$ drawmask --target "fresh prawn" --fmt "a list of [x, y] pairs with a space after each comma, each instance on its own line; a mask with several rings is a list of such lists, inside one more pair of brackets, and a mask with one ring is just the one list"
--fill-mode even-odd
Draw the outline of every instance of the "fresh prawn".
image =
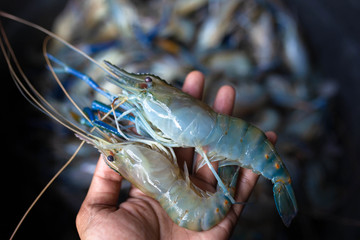
[[150, 132], [155, 132], [155, 140], [165, 145], [175, 145], [183, 147], [195, 147], [196, 151], [203, 157], [203, 162], [199, 164], [198, 169], [206, 163], [211, 168], [210, 162], [219, 161], [219, 166], [236, 165], [248, 168], [272, 181], [274, 185], [273, 190], [276, 205], [279, 213], [285, 225], [288, 226], [297, 213], [297, 204], [291, 184], [290, 176], [284, 164], [281, 160], [273, 145], [260, 129], [241, 119], [216, 113], [208, 105], [173, 87], [157, 76], [146, 74], [132, 74], [111, 65], [107, 65], [116, 74], [118, 78], [111, 78], [116, 85], [124, 89], [131, 96], [127, 96], [128, 102], [135, 108], [134, 115], [141, 120], [143, 125], [151, 125]]
[[100, 103], [103, 107], [98, 107], [99, 103], [97, 100], [93, 101], [93, 111], [113, 111], [114, 120], [105, 126], [93, 120], [94, 126], [110, 130], [114, 133], [129, 140], [139, 140], [138, 136], [129, 135], [121, 130], [121, 124], [122, 116], [130, 113], [135, 117], [131, 120], [135, 125], [137, 130], [146, 138], [150, 138], [168, 147], [194, 147], [204, 160], [197, 166], [197, 170], [207, 164], [217, 180], [219, 185], [232, 203], [236, 203], [211, 164], [211, 162], [218, 162], [220, 166], [235, 165], [247, 168], [271, 180], [274, 184], [273, 191], [276, 206], [284, 224], [288, 227], [297, 213], [297, 204], [291, 184], [290, 175], [275, 148], [262, 131], [253, 125], [241, 119], [216, 113], [206, 104], [170, 85], [164, 80], [152, 74], [132, 74], [105, 61], [107, 68], [111, 73], [105, 79], [121, 89], [116, 92], [100, 87], [94, 79], [70, 67], [48, 53], [47, 57], [58, 66], [55, 71], [59, 73], [67, 73], [75, 76], [86, 82], [97, 92], [108, 99], [108, 104]]
[[[190, 181], [189, 174], [185, 163], [183, 172], [178, 166], [175, 154], [172, 149], [150, 139], [139, 136], [127, 128], [123, 134], [119, 134], [117, 129], [113, 130], [106, 124], [112, 109], [96, 121], [97, 116], [93, 115], [93, 109], [83, 109], [83, 118], [91, 125], [91, 129], [84, 130], [66, 119], [45, 97], [41, 95], [31, 83], [21, 68], [2, 28], [1, 30], [0, 47], [16, 84], [28, 100], [42, 111], [76, 134], [82, 141], [79, 147], [67, 163], [55, 176], [42, 191], [25, 214], [11, 237], [12, 238], [32, 207], [59, 174], [72, 160], [85, 142], [94, 145], [103, 156], [108, 166], [120, 174], [147, 195], [156, 199], [174, 222], [180, 226], [196, 231], [208, 230], [224, 219], [231, 206], [231, 202], [219, 187], [215, 193], [208, 192], [199, 188]], [[220, 178], [224, 182], [228, 194], [234, 195], [239, 168], [235, 166], [225, 166], [218, 169]], [[67, 71], [81, 78], [82, 75], [69, 67]], [[135, 121], [130, 115], [122, 113], [123, 117], [129, 121]], [[99, 92], [107, 97], [112, 96], [99, 88]], [[94, 88], [98, 87], [96, 83], [85, 79]], [[98, 103], [104, 112], [106, 106]], [[56, 61], [51, 55], [47, 55], [51, 60]], [[51, 71], [57, 71], [52, 68], [51, 63], [49, 67]], [[1, 12], [0, 15], [12, 16]], [[8, 54], [4, 48], [7, 47]], [[142, 126], [143, 130], [147, 128]]]
[[[196, 151], [203, 157], [203, 162], [198, 165], [198, 169], [207, 164], [214, 174], [224, 195], [217, 199], [229, 199], [233, 204], [232, 191], [227, 190], [233, 181], [229, 181], [220, 173], [220, 177], [213, 168], [211, 162], [218, 161], [220, 170], [234, 165], [248, 168], [271, 180], [274, 184], [273, 192], [278, 211], [285, 225], [288, 226], [297, 213], [297, 206], [289, 174], [274, 147], [269, 141], [261, 130], [243, 120], [215, 113], [208, 105], [188, 95], [173, 87], [157, 76], [150, 74], [132, 74], [109, 63], [104, 67], [97, 63], [80, 51], [54, 34], [38, 26], [37, 29], [60, 41], [96, 64], [108, 75], [107, 80], [123, 90], [115, 93], [97, 84], [93, 79], [69, 67], [50, 55], [45, 55], [50, 68], [55, 76], [59, 73], [67, 73], [78, 77], [88, 83], [90, 87], [108, 99], [108, 103], [102, 105], [111, 108], [111, 112], [104, 112], [102, 118], [98, 120], [91, 119], [76, 105], [81, 114], [92, 127], [91, 131], [86, 131], [71, 123], [64, 123], [61, 119], [66, 119], [43, 98], [38, 96], [38, 92], [30, 87], [34, 94], [41, 99], [40, 103], [30, 95], [31, 99], [43, 110], [83, 138], [88, 139], [88, 134], [94, 131], [101, 135], [109, 144], [110, 140], [124, 138], [129, 141], [129, 149], [132, 144], [135, 149], [147, 151], [148, 146], [141, 146], [149, 141], [155, 141], [158, 145], [168, 147], [195, 147]], [[124, 128], [121, 118], [132, 113], [132, 120], [141, 136], [133, 133]], [[14, 20], [18, 20], [14, 16], [1, 12], [0, 16], [9, 17]], [[51, 66], [50, 60], [59, 66], [54, 69]], [[115, 120], [107, 120], [112, 111]], [[22, 20], [24, 24], [34, 27], [34, 25]], [[99, 149], [106, 149], [105, 145], [98, 145]], [[17, 77], [18, 83], [22, 89], [22, 85]], [[120, 117], [116, 115], [116, 110], [120, 113]], [[184, 183], [189, 182], [185, 176]], [[116, 165], [111, 167], [116, 170]], [[5, 56], [6, 51], [2, 48]], [[100, 108], [95, 110], [101, 112]], [[59, 85], [63, 85], [58, 80]]]
[[[214, 193], [204, 191], [193, 184], [190, 180], [186, 165], [184, 163], [184, 171], [181, 171], [177, 163], [176, 158], [171, 148], [159, 147], [159, 143], [152, 141], [142, 142], [121, 142], [113, 143], [91, 136], [79, 136], [80, 138], [93, 145], [101, 152], [107, 165], [129, 181], [147, 195], [157, 200], [168, 215], [177, 225], [195, 231], [202, 231], [207, 230], [220, 222], [225, 217], [231, 206], [231, 204], [220, 188]], [[219, 175], [222, 179], [233, 196], [235, 191], [238, 169], [232, 165], [219, 168]]]

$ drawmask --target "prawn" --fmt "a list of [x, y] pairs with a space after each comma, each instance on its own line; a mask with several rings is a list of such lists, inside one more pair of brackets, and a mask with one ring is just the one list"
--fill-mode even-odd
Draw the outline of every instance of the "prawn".
[[[176, 158], [171, 148], [162, 148], [156, 141], [140, 142], [118, 142], [114, 143], [108, 142], [100, 138], [80, 136], [78, 137], [95, 146], [101, 153], [108, 166], [125, 178], [138, 188], [145, 194], [157, 200], [168, 215], [176, 224], [189, 230], [200, 231], [208, 230], [218, 223], [225, 217], [231, 206], [232, 205], [219, 187], [215, 193], [208, 192], [199, 188], [190, 181], [189, 174], [185, 163], [184, 166], [184, 171], [181, 171], [177, 163]], [[239, 168], [232, 166], [219, 167], [219, 175], [224, 181], [232, 195], [234, 194], [237, 177]]]
[[[73, 124], [52, 105], [45, 97], [40, 94], [28, 79], [21, 68], [2, 28], [1, 30], [2, 37], [0, 41], [0, 46], [16, 85], [29, 101], [42, 111], [76, 134], [82, 141], [79, 147], [63, 169], [68, 165], [85, 142], [89, 143], [99, 150], [108, 166], [122, 176], [147, 195], [157, 200], [173, 221], [180, 226], [195, 231], [202, 231], [210, 229], [224, 219], [231, 206], [228, 196], [219, 187], [215, 193], [202, 190], [190, 181], [189, 174], [186, 164], [184, 164], [184, 171], [180, 170], [174, 153], [171, 147], [167, 147], [151, 139], [139, 136], [130, 130], [125, 129], [123, 134], [119, 134], [119, 130], [111, 128], [107, 123], [111, 109], [99, 119], [93, 114], [96, 103], [95, 101], [92, 108], [83, 108], [83, 120], [88, 122], [80, 125], [91, 124], [91, 130], [84, 130]], [[226, 186], [228, 194], [234, 195], [239, 169], [235, 166], [223, 166], [218, 168], [219, 176]], [[20, 225], [32, 207], [47, 188], [60, 173], [59, 171], [39, 195], [25, 214], [11, 237], [12, 238]], [[67, 71], [77, 76], [82, 77], [80, 73], [68, 67]], [[121, 113], [122, 117], [130, 121], [136, 121], [127, 114]], [[98, 102], [98, 108], [105, 111], [107, 106]], [[98, 91], [108, 97], [112, 96], [99, 88]], [[98, 87], [96, 83], [88, 80], [89, 84], [94, 88]], [[1, 11], [0, 15], [12, 16]], [[51, 55], [47, 55], [51, 60], [56, 61]], [[50, 64], [49, 67], [51, 71], [55, 71]], [[15, 71], [19, 71], [20, 77]], [[8, 54], [4, 49], [7, 47]]]
[[[105, 61], [108, 69], [111, 73], [106, 79], [122, 90], [114, 93], [100, 87], [94, 80], [82, 73], [69, 67], [58, 59], [48, 54], [49, 59], [60, 67], [55, 70], [60, 73], [65, 72], [75, 76], [85, 81], [97, 92], [106, 97], [111, 104], [108, 105], [101, 103], [102, 107], [98, 107], [99, 103], [96, 99], [93, 103], [94, 110], [107, 112], [112, 109], [115, 117], [112, 123], [114, 127], [96, 124], [96, 126], [106, 128], [119, 135], [129, 140], [133, 139], [138, 140], [138, 136], [129, 136], [121, 131], [117, 115], [125, 115], [130, 112], [134, 117], [131, 121], [135, 124], [138, 132], [168, 147], [194, 147], [197, 153], [202, 156], [202, 161], [198, 164], [197, 169], [207, 165], [213, 173], [223, 191], [232, 203], [236, 203], [211, 164], [211, 162], [218, 162], [220, 167], [234, 165], [250, 169], [268, 179], [274, 184], [273, 193], [276, 206], [283, 223], [288, 227], [298, 211], [295, 195], [291, 185], [291, 179], [289, 173], [273, 145], [259, 128], [241, 119], [216, 113], [206, 104], [172, 86], [159, 77], [149, 73], [139, 74], [130, 73]], [[115, 107], [118, 113], [115, 112]]]
[[[53, 56], [47, 55], [51, 60], [60, 66], [57, 72], [66, 72], [81, 78], [111, 102], [112, 107], [107, 107], [114, 110], [114, 105], [121, 105], [120, 113], [130, 112], [135, 116], [133, 121], [140, 133], [145, 131], [144, 135], [149, 136], [154, 140], [168, 147], [194, 147], [197, 153], [201, 155], [203, 160], [197, 167], [198, 169], [207, 164], [226, 195], [232, 203], [236, 203], [213, 168], [211, 162], [218, 162], [220, 167], [231, 165], [235, 165], [247, 168], [259, 174], [272, 181], [275, 204], [284, 224], [288, 227], [297, 213], [297, 205], [294, 192], [291, 185], [291, 179], [289, 173], [272, 143], [267, 138], [265, 134], [255, 126], [241, 119], [216, 113], [209, 106], [176, 88], [170, 85], [164, 80], [152, 74], [138, 74], [130, 73], [113, 65], [109, 62], [105, 62], [111, 74], [106, 78], [122, 90], [116, 94], [99, 87], [94, 80], [84, 74], [70, 68]], [[123, 135], [116, 117], [115, 118], [113, 131]]]
[[122, 90], [115, 93], [101, 87], [90, 77], [76, 70], [69, 67], [54, 56], [47, 54], [48, 59], [59, 66], [54, 70], [59, 73], [67, 73], [75, 76], [86, 82], [97, 92], [107, 98], [110, 104], [100, 103], [97, 100], [93, 101], [93, 110], [106, 112], [112, 110], [115, 118], [111, 123], [106, 125], [102, 122], [96, 122], [95, 126], [108, 130], [128, 140], [134, 139], [138, 141], [139, 137], [122, 132], [119, 121], [122, 115], [126, 115], [130, 112], [134, 116], [131, 121], [135, 124], [137, 130], [145, 137], [156, 141], [167, 147], [194, 147], [197, 153], [201, 155], [203, 160], [197, 167], [197, 170], [207, 164], [217, 180], [219, 185], [232, 203], [236, 203], [211, 164], [211, 162], [218, 162], [220, 167], [232, 165], [248, 168], [272, 181], [275, 204], [284, 224], [288, 227], [297, 213], [297, 205], [295, 195], [291, 185], [291, 179], [289, 173], [272, 143], [267, 138], [265, 134], [257, 127], [241, 119], [216, 113], [206, 104], [172, 86], [159, 77], [149, 73], [139, 74], [130, 73], [105, 61], [107, 68], [111, 73], [107, 76], [107, 80]]
[[[269, 141], [261, 130], [243, 120], [215, 113], [208, 105], [188, 95], [173, 87], [157, 76], [150, 74], [133, 74], [106, 62], [107, 69], [94, 62], [109, 76], [105, 79], [122, 90], [115, 93], [100, 86], [92, 79], [81, 73], [67, 66], [50, 55], [45, 55], [50, 66], [50, 60], [61, 66], [54, 69], [50, 68], [54, 74], [63, 72], [76, 76], [88, 83], [90, 87], [108, 99], [109, 103], [102, 105], [111, 109], [114, 115], [114, 120], [108, 121], [109, 111], [99, 120], [90, 119], [81, 109], [81, 114], [92, 127], [92, 131], [86, 131], [74, 125], [65, 123], [61, 120], [65, 118], [44, 99], [41, 98], [42, 103], [32, 99], [40, 108], [85, 139], [94, 130], [109, 142], [109, 134], [111, 140], [123, 138], [129, 141], [129, 146], [133, 145], [136, 150], [147, 148], [141, 145], [151, 140], [156, 142], [161, 146], [170, 147], [195, 147], [196, 151], [202, 156], [203, 160], [196, 168], [200, 168], [207, 163], [217, 179], [220, 187], [223, 191], [223, 195], [217, 199], [229, 199], [231, 203], [236, 203], [228, 189], [233, 181], [225, 180], [223, 174], [218, 175], [210, 163], [217, 161], [220, 169], [235, 166], [239, 166], [251, 169], [269, 179], [274, 183], [273, 189], [276, 206], [284, 224], [288, 226], [297, 213], [297, 206], [289, 174], [274, 147]], [[129, 118], [135, 125], [137, 130], [141, 135], [134, 134], [127, 130], [120, 121], [126, 115], [130, 114], [135, 117]], [[40, 30], [60, 41], [93, 62], [91, 58], [50, 32], [40, 27], [35, 27]], [[0, 12], [1, 16], [10, 17], [6, 13]], [[36, 90], [32, 89], [33, 93], [38, 94]], [[109, 126], [109, 122], [116, 127]], [[118, 117], [115, 110], [121, 115]], [[186, 176], [184, 181], [188, 182]], [[117, 169], [114, 165], [112, 169]], [[103, 122], [107, 119], [108, 123]], [[97, 146], [94, 140], [93, 144]]]

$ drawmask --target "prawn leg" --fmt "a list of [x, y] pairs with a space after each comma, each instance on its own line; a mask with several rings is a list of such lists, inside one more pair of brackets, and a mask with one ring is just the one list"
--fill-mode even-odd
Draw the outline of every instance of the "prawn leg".
[[[106, 114], [112, 111], [115, 112], [116, 117], [117, 119], [126, 120], [135, 124], [135, 126], [137, 133], [145, 137], [151, 137], [147, 132], [145, 126], [135, 117], [129, 114], [130, 112], [133, 108], [129, 107], [125, 101], [121, 106], [123, 108], [124, 106], [124, 109], [114, 108], [112, 106], [108, 105], [96, 100], [95, 99], [92, 103], [91, 108], [98, 111], [103, 113]], [[125, 109], [130, 109], [126, 111], [122, 111]], [[121, 127], [126, 128], [126, 125]], [[125, 113], [128, 112], [128, 114]]]
[[206, 154], [202, 149], [196, 148], [196, 150], [203, 158], [203, 159], [206, 163], [216, 179], [218, 183], [218, 185], [223, 191], [225, 196], [229, 199], [232, 204], [241, 204], [240, 202], [236, 202], [232, 196], [231, 195], [227, 188], [218, 174], [213, 167]]
[[[61, 67], [53, 68], [51, 69], [53, 69], [55, 73], [66, 73], [74, 76], [82, 80], [87, 83], [90, 87], [105, 97], [111, 102], [113, 103], [119, 98], [118, 96], [107, 91], [102, 88], [91, 78], [85, 74], [74, 69], [70, 67], [52, 55], [48, 53], [46, 54], [49, 59]], [[92, 103], [92, 108], [96, 110], [99, 110], [105, 113], [107, 113], [113, 110], [110, 106], [95, 100]], [[121, 107], [126, 111], [127, 111], [133, 108], [128, 104], [126, 102], [122, 102]], [[117, 110], [119, 108], [115, 108], [116, 115], [125, 113]], [[130, 117], [129, 117], [128, 121], [132, 121], [135, 122], [135, 118], [130, 119]]]
[[[128, 139], [128, 137], [121, 131], [116, 119], [119, 118], [124, 118], [135, 123], [136, 124], [136, 128], [140, 133], [140, 129], [137, 123], [136, 119], [127, 114], [127, 111], [131, 112], [133, 108], [124, 102], [121, 102], [121, 106], [125, 108], [126, 112], [122, 112], [112, 106], [111, 107], [107, 105], [95, 100], [92, 104], [92, 109], [99, 110], [106, 113], [113, 111], [115, 119], [115, 122], [117, 126], [117, 130], [113, 127], [99, 120], [93, 120], [93, 125], [102, 129], [103, 130], [107, 130], [112, 133], [123, 138]], [[57, 73], [65, 73], [70, 74], [82, 80], [87, 83], [90, 87], [99, 93], [104, 96], [110, 101], [114, 103], [119, 97], [111, 93], [110, 93], [102, 88], [91, 78], [85, 74], [78, 71], [68, 66], [64, 63], [52, 55], [47, 52], [47, 57], [61, 67], [55, 68], [51, 68]]]
[[67, 73], [72, 75], [84, 81], [92, 88], [107, 98], [112, 102], [113, 101], [117, 98], [116, 96], [106, 91], [102, 88], [92, 79], [85, 74], [78, 71], [70, 67], [52, 55], [48, 53], [46, 55], [49, 59], [61, 67], [57, 68], [53, 68], [53, 70], [57, 73]]
[[123, 137], [118, 131], [117, 129], [106, 123], [98, 119], [91, 108], [86, 108], [82, 111], [90, 118], [88, 119], [92, 122], [88, 122], [86, 119], [82, 119], [82, 124], [87, 125], [93, 127], [98, 127], [98, 128], [107, 132], [115, 135], [119, 137]]
[[[95, 100], [94, 100], [91, 105], [91, 109], [97, 111], [99, 111], [106, 114], [107, 113], [112, 111], [112, 107], [99, 101]], [[135, 122], [135, 118], [132, 116], [128, 114], [123, 114], [124, 112], [119, 110], [119, 108], [116, 108], [115, 110], [115, 114], [117, 118], [121, 118], [132, 122]]]

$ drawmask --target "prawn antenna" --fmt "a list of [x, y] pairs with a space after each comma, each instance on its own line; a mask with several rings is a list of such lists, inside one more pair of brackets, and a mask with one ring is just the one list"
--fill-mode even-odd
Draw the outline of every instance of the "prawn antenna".
[[68, 42], [59, 36], [52, 32], [36, 24], [30, 22], [26, 20], [13, 15], [2, 11], [0, 11], [0, 16], [7, 18], [30, 27], [38, 30], [46, 34], [59, 41], [71, 49], [77, 52], [84, 57], [90, 61], [95, 64], [100, 68], [107, 73], [111, 75], [115, 75], [109, 71], [103, 66], [95, 60], [89, 56], [87, 54]]
[[28, 215], [31, 210], [32, 210], [34, 206], [42, 196], [45, 192], [51, 185], [56, 179], [64, 170], [72, 161], [80, 150], [85, 142], [84, 140], [83, 140], [78, 147], [74, 153], [69, 159], [51, 179], [42, 190], [35, 199], [26, 211], [17, 225], [10, 238], [10, 240], [12, 240], [20, 227], [25, 219]]

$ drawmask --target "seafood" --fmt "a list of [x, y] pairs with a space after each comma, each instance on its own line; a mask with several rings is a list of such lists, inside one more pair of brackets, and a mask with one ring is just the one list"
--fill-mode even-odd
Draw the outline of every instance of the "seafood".
[[[136, 142], [122, 142], [112, 143], [99, 139], [88, 137], [80, 136], [80, 138], [95, 146], [102, 154], [108, 166], [117, 172], [128, 180], [145, 194], [156, 199], [174, 222], [180, 226], [191, 230], [198, 231], [208, 230], [219, 222], [225, 217], [231, 206], [231, 204], [220, 188], [214, 193], [207, 192], [200, 189], [190, 181], [186, 166], [184, 167], [185, 171], [181, 171], [177, 164], [176, 158], [169, 149], [162, 150], [157, 142], [142, 143]], [[219, 168], [219, 175], [224, 181], [226, 185], [230, 190], [231, 194], [234, 194], [238, 168], [229, 166]]]
[[233, 14], [241, 1], [239, 0], [235, 0], [233, 1], [226, 1], [221, 3], [221, 6], [216, 6], [216, 10], [214, 14], [206, 20], [199, 31], [199, 35], [198, 39], [197, 46], [199, 50], [204, 51], [211, 48], [217, 47], [220, 43], [223, 37], [229, 29], [229, 28]]
[[[274, 185], [273, 190], [275, 202], [279, 213], [285, 225], [288, 226], [297, 213], [297, 204], [291, 184], [290, 176], [274, 147], [260, 129], [240, 119], [215, 113], [209, 106], [172, 86], [166, 83], [166, 81], [152, 74], [132, 74], [109, 63], [105, 62], [111, 74], [107, 79], [122, 90], [116, 93], [102, 88], [91, 78], [67, 66], [53, 56], [48, 55], [49, 59], [57, 64], [56, 71], [69, 73], [85, 81], [99, 93], [107, 98], [110, 104], [104, 111], [99, 106], [93, 109], [104, 113], [114, 111], [114, 119], [112, 125], [95, 122], [94, 118], [89, 119], [95, 126], [108, 130], [117, 135], [129, 140], [134, 139], [139, 141], [139, 138], [130, 133], [122, 132], [119, 121], [130, 112], [134, 115], [134, 119], [127, 119], [134, 123], [138, 132], [168, 147], [194, 147], [204, 160], [197, 166], [197, 170], [207, 164], [226, 195], [232, 203], [236, 202], [227, 191], [225, 186], [210, 163], [217, 161], [220, 166], [236, 165], [250, 169], [272, 181]], [[120, 112], [116, 114], [114, 106], [120, 106], [115, 108]]]
[[[15, 82], [19, 88], [31, 101], [37, 107], [75, 133], [77, 137], [83, 140], [75, 154], [76, 154], [85, 141], [86, 142], [96, 147], [103, 155], [104, 159], [108, 166], [128, 180], [135, 186], [149, 196], [157, 200], [175, 223], [190, 230], [199, 231], [207, 230], [217, 224], [225, 217], [231, 206], [231, 203], [220, 188], [214, 193], [202, 190], [195, 185], [190, 181], [189, 174], [185, 163], [183, 173], [178, 166], [175, 154], [171, 148], [166, 148], [157, 142], [146, 139], [140, 138], [136, 141], [126, 141], [113, 135], [116, 130], [111, 130], [103, 124], [107, 116], [105, 116], [96, 124], [95, 116], [92, 116], [91, 110], [83, 109], [91, 123], [97, 125], [97, 129], [84, 130], [78, 129], [68, 121], [62, 119], [63, 116], [38, 92], [23, 73], [10, 46], [7, 41], [6, 36], [2, 35], [4, 39], [0, 41], [0, 45]], [[234, 194], [239, 168], [235, 166], [223, 166], [218, 169], [220, 178], [224, 181], [226, 187], [232, 196]], [[136, 135], [128, 130], [126, 138], [131, 137], [136, 139]], [[69, 68], [68, 71], [75, 75], [80, 76], [78, 72]], [[16, 67], [24, 79], [21, 79], [15, 72]], [[97, 87], [95, 83], [88, 79], [88, 83], [95, 88]], [[5, 45], [9, 49], [10, 57], [5, 53]], [[107, 107], [99, 103], [98, 108], [103, 109]], [[96, 137], [96, 132], [102, 134], [102, 137]], [[101, 93], [106, 95], [106, 92], [98, 89]], [[134, 120], [128, 116], [127, 120]], [[57, 59], [50, 57], [54, 62]], [[11, 60], [15, 61], [13, 66]], [[27, 87], [32, 90], [28, 91]]]
[[[228, 5], [224, 1], [188, 0], [163, 1], [93, 0], [69, 0], [65, 9], [52, 10], [57, 2], [34, 1], [34, 7], [29, 9], [15, 0], [8, 4], [4, 0], [1, 8], [16, 15], [28, 14], [28, 18], [50, 27], [51, 20], [57, 19], [51, 30], [89, 55], [98, 62], [106, 60], [131, 72], [150, 72], [162, 77], [175, 86], [180, 88], [187, 72], [194, 69], [202, 71], [206, 77], [203, 101], [211, 104], [214, 100], [216, 88], [229, 83], [237, 90], [233, 115], [250, 122], [261, 129], [275, 131], [278, 135], [277, 149], [290, 173], [296, 195], [302, 199], [300, 208], [309, 211], [320, 208], [329, 213], [337, 214], [336, 209], [342, 209], [344, 192], [353, 193], [350, 189], [339, 184], [338, 169], [342, 167], [345, 150], [339, 154], [333, 154], [333, 149], [342, 149], [344, 142], [339, 134], [343, 128], [338, 111], [337, 94], [323, 95], [324, 82], [335, 81], [337, 77], [324, 70], [317, 46], [325, 46], [313, 41], [313, 25], [307, 25], [303, 13], [292, 4], [270, 0], [248, 0], [240, 2], [230, 18], [222, 18], [223, 6]], [[12, 158], [22, 161], [21, 165], [31, 164], [31, 176], [36, 172], [44, 181], [58, 169], [78, 142], [77, 138], [69, 131], [55, 124], [44, 116], [41, 123], [31, 114], [27, 114], [21, 105], [21, 115], [16, 117], [12, 106], [23, 99], [14, 97], [15, 93], [11, 95], [11, 104], [5, 104], [4, 113], [11, 112], [12, 119], [19, 119], [22, 131], [17, 131], [16, 137], [11, 133], [12, 138], [42, 143], [27, 151], [28, 161], [22, 155], [15, 156], [19, 148], [26, 149], [29, 144], [23, 145], [19, 141], [6, 147]], [[247, 205], [235, 230], [235, 236], [260, 236], [270, 239], [297, 234], [308, 230], [319, 235], [329, 233], [316, 225], [306, 224], [316, 219], [309, 215], [305, 216], [308, 221], [294, 221], [290, 231], [282, 227], [277, 215], [268, 181], [260, 176], [249, 201], [256, 203]], [[59, 185], [52, 185], [53, 192], [64, 205], [64, 213], [77, 212], [89, 185], [98, 156], [91, 146], [86, 144], [71, 164], [59, 177]], [[41, 46], [42, 39], [30, 41], [28, 32], [21, 31], [24, 27], [4, 20], [4, 27], [23, 66], [43, 71], [27, 71], [33, 80], [39, 79], [39, 87], [50, 79], [48, 70], [44, 72], [41, 53], [34, 48]], [[211, 20], [217, 18], [225, 19], [226, 29], [207, 31], [208, 34], [220, 34], [216, 47], [200, 46], [207, 51], [198, 51], [198, 43], [207, 43], [199, 37], [214, 39], [212, 35], [204, 36], [199, 33]], [[21, 215], [25, 196], [32, 200], [35, 190], [17, 197], [16, 186], [9, 184], [12, 190], [7, 199]], [[77, 59], [66, 58], [61, 61], [96, 79], [102, 79], [97, 74], [98, 68], [86, 65], [82, 68]], [[171, 6], [171, 16], [158, 32], [152, 30], [163, 18], [165, 4]], [[143, 46], [141, 37], [154, 33], [158, 34], [153, 39], [150, 47]], [[76, 239], [77, 233], [70, 222], [61, 228], [62, 233], [71, 232]], [[54, 56], [60, 57], [64, 44], [50, 50]], [[49, 233], [59, 231], [58, 223], [46, 228]], [[336, 192], [334, 199], [323, 192], [326, 187]], [[314, 176], [312, 166], [321, 167], [317, 171], [322, 174], [320, 179]], [[37, 210], [53, 203], [47, 200], [38, 205]], [[30, 140], [26, 131], [31, 131], [31, 136], [38, 136], [38, 141]], [[17, 220], [16, 214], [11, 214], [13, 220], [6, 221], [11, 225]], [[122, 192], [126, 193], [130, 184], [122, 184]], [[41, 226], [31, 217], [32, 225]], [[40, 129], [28, 128], [35, 123]], [[331, 48], [324, 51], [329, 54], [335, 51]], [[79, 95], [85, 94], [88, 89], [80, 90]], [[28, 183], [31, 189], [35, 189], [34, 183]], [[49, 129], [55, 130], [52, 134], [47, 133]], [[44, 127], [47, 131], [39, 136]], [[21, 44], [17, 39], [26, 39]], [[4, 65], [4, 71], [3, 79], [7, 74]], [[6, 161], [13, 167], [13, 161]], [[39, 217], [39, 212], [33, 212]], [[135, 36], [134, 25], [137, 31]], [[345, 94], [348, 99], [351, 95]]]
[[[100, 67], [107, 73], [107, 80], [116, 86], [122, 88], [120, 92], [114, 93], [100, 87], [94, 80], [78, 71], [69, 67], [49, 54], [45, 56], [58, 66], [54, 68], [49, 64], [50, 69], [58, 74], [67, 73], [81, 79], [97, 92], [106, 97], [111, 104], [111, 108], [114, 115], [113, 128], [104, 122], [111, 111], [105, 112], [100, 121], [95, 121], [91, 114], [83, 115], [89, 124], [93, 124], [91, 132], [97, 130], [100, 134], [105, 132], [130, 140], [130, 145], [136, 142], [146, 143], [150, 137], [157, 142], [166, 146], [195, 147], [197, 152], [203, 157], [203, 162], [199, 164], [198, 168], [207, 164], [216, 177], [225, 197], [235, 203], [229, 191], [210, 163], [215, 161], [219, 162], [219, 167], [225, 167], [234, 165], [249, 168], [269, 179], [275, 184], [273, 189], [276, 206], [284, 223], [287, 227], [297, 212], [297, 205], [291, 185], [290, 176], [275, 150], [262, 131], [243, 120], [215, 113], [208, 105], [193, 98], [168, 84], [157, 76], [149, 74], [132, 74], [116, 67], [110, 63], [106, 62], [107, 68]], [[44, 103], [40, 103], [32, 98], [35, 103], [50, 115], [56, 119], [63, 116], [44, 99], [38, 96]], [[136, 125], [137, 132], [142, 134], [142, 138], [130, 132], [119, 120], [130, 113], [135, 117], [126, 118]], [[36, 28], [61, 41], [59, 37], [41, 28]], [[79, 134], [79, 130], [65, 123], [67, 127]], [[118, 117], [114, 109], [119, 107], [123, 108]], [[64, 41], [61, 42], [74, 49], [74, 47]], [[17, 79], [17, 83], [22, 87], [21, 81]], [[33, 89], [35, 95], [39, 94]], [[29, 24], [23, 20], [23, 24]], [[62, 88], [62, 82], [58, 81]], [[85, 131], [82, 135], [90, 132]], [[8, 60], [9, 68], [11, 64]], [[82, 55], [86, 54], [78, 52]], [[77, 107], [76, 103], [72, 103]], [[125, 128], [124, 132], [121, 128]]]

